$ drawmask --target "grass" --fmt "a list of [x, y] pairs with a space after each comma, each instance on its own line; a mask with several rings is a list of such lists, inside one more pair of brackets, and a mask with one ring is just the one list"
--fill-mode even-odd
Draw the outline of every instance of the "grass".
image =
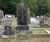
[[35, 31], [39, 31], [50, 30], [50, 28], [32, 28], [31, 30]]

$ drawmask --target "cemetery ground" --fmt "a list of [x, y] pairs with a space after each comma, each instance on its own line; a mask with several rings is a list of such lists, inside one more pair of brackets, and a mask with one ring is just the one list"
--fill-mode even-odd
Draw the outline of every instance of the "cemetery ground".
[[35, 31], [39, 31], [50, 30], [50, 28], [32, 28], [31, 30]]
[[[24, 39], [20, 39], [22, 38], [18, 37], [18, 33], [16, 33], [14, 37], [16, 37], [11, 39], [10, 37], [10, 40], [2, 38], [1, 36], [0, 38], [0, 42], [50, 42], [50, 33], [49, 35], [47, 34], [31, 34], [30, 32], [30, 35], [27, 35], [29, 36]], [[45, 29], [50, 30], [50, 28], [33, 28], [32, 31], [44, 31]]]
[[15, 38], [9, 40], [5, 39], [4, 39], [0, 37], [0, 42], [50, 42], [50, 36], [44, 35], [32, 35], [30, 36], [29, 34], [29, 37], [25, 39], [20, 39], [17, 35], [17, 33], [15, 37]]
[[[20, 39], [18, 36], [18, 34], [15, 34], [15, 38], [13, 38], [9, 40], [5, 39], [1, 37], [0, 38], [0, 42], [50, 42], [50, 33], [49, 35], [47, 34], [36, 34], [36, 30], [37, 31], [41, 31], [50, 30], [50, 28], [31, 28], [31, 29], [35, 34], [31, 34], [31, 32], [28, 36], [28, 39], [27, 37], [24, 39]], [[12, 22], [11, 24], [10, 24], [13, 29], [15, 28], [13, 28], [16, 24], [15, 23], [17, 22], [13, 21]]]
[[[28, 35], [28, 40], [27, 38], [25, 39], [20, 39], [17, 35], [19, 34], [16, 34], [15, 38], [13, 38], [9, 40], [5, 39], [1, 37], [0, 38], [0, 42], [50, 42], [50, 34], [48, 35], [46, 34], [42, 35], [38, 34], [34, 34]], [[33, 32], [38, 31], [50, 30], [50, 28], [31, 28], [31, 29]], [[12, 26], [16, 24], [12, 23]]]

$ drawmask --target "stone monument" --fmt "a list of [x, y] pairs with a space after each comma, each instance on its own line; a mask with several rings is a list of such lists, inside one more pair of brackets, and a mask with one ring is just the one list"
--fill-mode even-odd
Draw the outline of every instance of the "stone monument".
[[17, 18], [18, 24], [17, 22], [18, 26], [17, 25], [16, 30], [29, 30], [29, 25], [28, 27], [29, 20], [28, 16], [29, 18], [28, 10], [28, 6], [24, 3], [26, 2], [22, 2], [18, 4], [17, 7]]
[[0, 26], [2, 21], [3, 21], [4, 15], [3, 11], [1, 9], [0, 12]]
[[4, 16], [4, 14], [2, 10], [0, 10], [0, 18], [1, 20]]

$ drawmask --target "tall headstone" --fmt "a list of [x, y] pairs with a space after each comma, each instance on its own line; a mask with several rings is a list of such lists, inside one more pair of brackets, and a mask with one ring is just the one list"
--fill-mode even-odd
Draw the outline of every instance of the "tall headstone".
[[17, 6], [17, 17], [18, 25], [16, 29], [21, 30], [28, 30], [29, 29], [28, 22], [28, 15], [29, 17], [28, 12], [28, 6], [24, 4], [26, 3], [23, 2], [21, 4], [20, 2]]

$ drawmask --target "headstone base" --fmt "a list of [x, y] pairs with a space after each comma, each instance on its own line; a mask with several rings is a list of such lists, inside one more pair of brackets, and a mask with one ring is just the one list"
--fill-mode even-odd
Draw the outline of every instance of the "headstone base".
[[16, 27], [16, 30], [29, 30], [29, 26], [27, 25], [20, 25]]

